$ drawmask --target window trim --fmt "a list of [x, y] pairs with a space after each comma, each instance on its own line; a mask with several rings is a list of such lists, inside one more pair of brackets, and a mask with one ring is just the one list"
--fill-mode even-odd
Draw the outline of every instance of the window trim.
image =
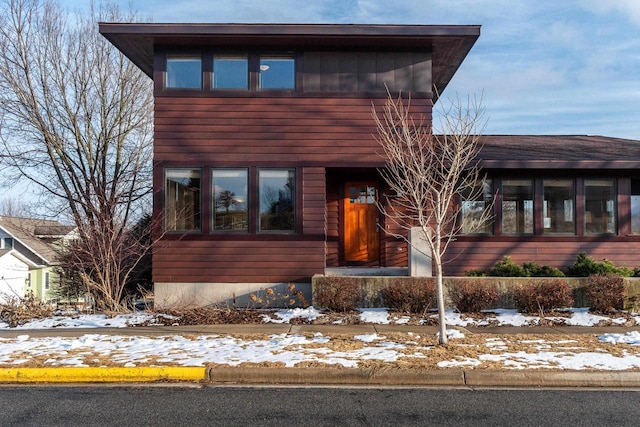
[[[503, 178], [500, 178], [499, 186], [500, 204], [499, 209], [494, 210], [494, 215], [497, 220], [498, 214], [500, 217], [500, 235], [507, 236], [533, 236], [537, 235], [538, 229], [536, 225], [536, 208], [537, 208], [535, 179], [530, 177], [507, 177]], [[530, 190], [531, 188], [532, 198], [531, 200], [532, 204], [532, 232], [505, 232], [504, 221], [504, 205], [505, 201], [504, 196], [504, 181], [529, 181], [531, 185]], [[497, 204], [496, 202], [496, 208], [498, 208]], [[497, 223], [499, 221], [493, 220]]]
[[[251, 58], [249, 53], [226, 53], [214, 52], [211, 57], [210, 88], [212, 92], [231, 92], [235, 91], [244, 92], [248, 92], [252, 91], [251, 76]], [[227, 87], [216, 87], [215, 82], [215, 60], [218, 59], [246, 59], [246, 70], [247, 74], [246, 87], [235, 87], [231, 88]]]
[[[168, 166], [163, 168], [162, 217], [162, 224], [164, 232], [171, 234], [203, 234], [203, 224], [204, 226], [203, 215], [205, 214], [203, 202], [204, 184], [203, 176], [204, 176], [202, 167], [191, 167], [187, 166], [181, 167], [170, 167]], [[193, 230], [179, 229], [169, 229], [167, 225], [167, 205], [168, 197], [167, 184], [168, 172], [177, 170], [190, 171], [198, 171], [200, 176], [199, 201], [198, 228]]]
[[[559, 177], [543, 177], [541, 180], [541, 215], [542, 227], [540, 231], [540, 235], [547, 236], [580, 236], [579, 224], [581, 223], [579, 216], [581, 215], [582, 207], [578, 205], [579, 199], [584, 196], [577, 193], [580, 187], [577, 182], [578, 178], [574, 177], [569, 178]], [[570, 181], [572, 185], [573, 198], [572, 199], [572, 212], [573, 232], [559, 232], [545, 231], [546, 229], [544, 222], [545, 218], [545, 181]]]
[[[260, 92], [274, 92], [273, 91], [295, 92], [299, 84], [297, 81], [297, 59], [295, 54], [288, 52], [284, 52], [282, 53], [258, 53], [257, 58], [257, 91]], [[291, 60], [293, 67], [293, 87], [275, 87], [271, 88], [262, 86], [262, 59], [273, 60]]]
[[[172, 92], [180, 91], [195, 92], [200, 92], [204, 90], [204, 84], [205, 80], [204, 75], [204, 62], [202, 53], [191, 53], [187, 52], [183, 53], [175, 53], [171, 52], [164, 55], [164, 61], [163, 86], [164, 90]], [[180, 58], [190, 58], [194, 59], [198, 58], [200, 62], [200, 87], [181, 87], [169, 86], [169, 69], [168, 64], [171, 57]]]
[[[616, 178], [606, 177], [591, 177], [587, 176], [582, 179], [582, 202], [581, 211], [583, 215], [582, 221], [583, 227], [583, 236], [613, 236], [619, 234], [619, 216], [620, 218], [618, 202], [619, 188]], [[613, 193], [612, 195], [613, 207], [613, 217], [614, 223], [612, 232], [607, 231], [603, 232], [587, 232], [587, 208], [586, 204], [587, 200], [586, 193], [587, 181], [596, 181], [594, 180], [607, 181], [611, 181]]]
[[[255, 224], [255, 235], [293, 235], [299, 233], [298, 227], [299, 199], [299, 194], [300, 186], [298, 169], [295, 167], [256, 167], [255, 178], [256, 176], [255, 191], [254, 202], [255, 210], [254, 216]], [[295, 188], [292, 189], [291, 195], [293, 199], [292, 203], [293, 211], [293, 228], [290, 230], [261, 230], [261, 223], [260, 219], [261, 211], [261, 198], [260, 171], [293, 171], [293, 181]]]
[[[211, 208], [209, 215], [210, 227], [210, 234], [217, 234], [221, 235], [228, 234], [246, 235], [251, 233], [252, 226], [254, 222], [252, 218], [252, 210], [253, 198], [251, 188], [251, 171], [249, 167], [209, 167], [210, 188], [209, 201]], [[216, 229], [215, 224], [215, 198], [214, 171], [238, 171], [242, 170], [246, 172], [246, 219], [247, 225], [246, 229], [240, 230], [224, 230]]]
[[473, 232], [464, 232], [464, 217], [463, 206], [466, 201], [474, 202], [479, 200], [468, 200], [460, 195], [459, 204], [460, 202], [459, 209], [458, 225], [461, 236], [495, 236], [496, 232], [496, 204], [491, 202], [494, 198], [494, 194], [496, 183], [494, 178], [487, 177], [479, 184], [483, 186], [488, 182], [490, 198], [488, 199], [485, 198], [485, 191], [484, 187], [480, 194], [485, 205], [484, 209], [486, 209], [486, 204], [493, 205], [492, 217], [487, 221], [490, 222], [484, 226], [489, 230], [485, 231], [480, 230]]

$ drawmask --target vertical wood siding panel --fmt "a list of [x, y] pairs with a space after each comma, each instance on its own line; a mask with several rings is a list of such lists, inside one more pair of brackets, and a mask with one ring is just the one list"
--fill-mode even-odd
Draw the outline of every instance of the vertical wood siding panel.
[[358, 85], [357, 79], [358, 75], [357, 73], [358, 67], [358, 56], [354, 53], [343, 53], [339, 59], [339, 91], [342, 92], [352, 93], [357, 91]]
[[304, 59], [303, 86], [305, 92], [319, 92], [321, 88], [320, 75], [322, 60], [321, 54], [316, 52], [309, 52], [304, 54]]
[[376, 89], [376, 54], [371, 52], [361, 52], [357, 54], [358, 66], [358, 91], [363, 92], [372, 91]]
[[339, 60], [341, 56], [339, 53], [331, 52], [322, 52], [321, 75], [321, 90], [324, 92], [337, 92], [339, 89], [339, 80], [340, 74], [339, 65]]
[[394, 53], [381, 52], [377, 54], [376, 61], [376, 89], [382, 91], [386, 90], [386, 87], [393, 91], [395, 87], [395, 64]]
[[411, 53], [396, 53], [395, 58], [395, 75], [394, 90], [408, 90], [402, 88], [407, 88], [413, 92], [417, 90], [414, 85], [413, 70], [413, 57]]
[[431, 91], [432, 89], [431, 61], [430, 54], [424, 53], [413, 53], [413, 85], [414, 91]]

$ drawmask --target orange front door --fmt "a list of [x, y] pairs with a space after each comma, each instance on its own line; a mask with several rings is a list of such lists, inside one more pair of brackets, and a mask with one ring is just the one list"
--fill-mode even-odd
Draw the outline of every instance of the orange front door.
[[379, 250], [378, 209], [376, 205], [378, 194], [377, 184], [370, 182], [353, 182], [346, 184], [344, 204], [344, 237], [345, 261], [354, 262], [374, 261], [379, 259]]

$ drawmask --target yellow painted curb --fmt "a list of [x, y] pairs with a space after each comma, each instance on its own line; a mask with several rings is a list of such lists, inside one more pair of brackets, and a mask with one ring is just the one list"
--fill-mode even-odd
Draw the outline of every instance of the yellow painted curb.
[[171, 381], [195, 381], [207, 379], [207, 369], [203, 367], [75, 367], [55, 367], [53, 368], [0, 368], [0, 383], [79, 383], [132, 382]]

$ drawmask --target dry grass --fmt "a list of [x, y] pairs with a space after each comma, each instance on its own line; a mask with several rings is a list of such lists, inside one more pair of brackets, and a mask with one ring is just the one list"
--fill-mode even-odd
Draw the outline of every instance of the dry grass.
[[[611, 345], [599, 341], [596, 334], [580, 334], [551, 336], [547, 335], [516, 334], [510, 335], [476, 334], [468, 334], [463, 338], [450, 340], [448, 346], [439, 346], [434, 335], [422, 335], [414, 333], [395, 333], [382, 336], [380, 340], [369, 343], [354, 339], [353, 335], [339, 334], [331, 335], [329, 341], [323, 344], [311, 343], [282, 348], [275, 352], [296, 351], [318, 355], [317, 348], [326, 348], [334, 352], [347, 353], [369, 347], [383, 346], [387, 342], [399, 343], [405, 347], [393, 349], [402, 355], [394, 362], [374, 360], [358, 360], [359, 368], [374, 370], [399, 369], [423, 370], [449, 369], [437, 366], [441, 361], [463, 361], [469, 359], [478, 360], [481, 355], [500, 355], [511, 353], [511, 360], [519, 360], [517, 353], [535, 354], [543, 352], [551, 352], [572, 355], [583, 353], [604, 353], [620, 357], [630, 354], [640, 355], [640, 347], [626, 344]], [[122, 367], [128, 363], [128, 356], [115, 350], [109, 354], [102, 354], [86, 349], [69, 349], [59, 354], [31, 354], [27, 352], [17, 352], [13, 355], [12, 360], [22, 360], [17, 364], [0, 363], [0, 367], [40, 367], [63, 366], [66, 359], [75, 358], [90, 366]], [[483, 360], [476, 366], [465, 365], [463, 369], [488, 370], [514, 369], [502, 361]], [[145, 359], [136, 361], [135, 366], [167, 366], [176, 363], [162, 360], [165, 355], [151, 355]], [[321, 355], [319, 360], [300, 363], [295, 368], [327, 367], [340, 368], [340, 365], [330, 365], [322, 361]], [[284, 367], [284, 362], [263, 362], [259, 363], [244, 363], [240, 366], [253, 367]], [[268, 340], [270, 335], [260, 334], [245, 334], [232, 337], [247, 340]], [[553, 369], [553, 365], [535, 367], [537, 369]], [[197, 340], [198, 336], [185, 336], [186, 339]]]

